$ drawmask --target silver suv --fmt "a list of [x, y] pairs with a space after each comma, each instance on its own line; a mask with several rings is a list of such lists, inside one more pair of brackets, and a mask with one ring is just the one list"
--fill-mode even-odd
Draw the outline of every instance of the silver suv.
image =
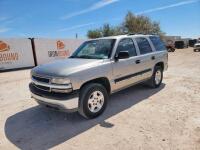
[[32, 69], [31, 74], [32, 81], [29, 85], [32, 97], [40, 104], [57, 110], [66, 111], [78, 111], [83, 116], [87, 118], [93, 118], [98, 116], [105, 110], [110, 93], [111, 94], [138, 83], [144, 82], [148, 83], [151, 87], [156, 88], [160, 86], [163, 78], [163, 71], [167, 69], [168, 55], [167, 51], [163, 43], [158, 36], [152, 35], [123, 35], [121, 36], [116, 36], [89, 40], [85, 42], [68, 58], [64, 60], [59, 60], [51, 63], [38, 66]]
[[197, 42], [194, 46], [194, 52], [199, 51], [200, 51], [200, 40], [198, 41]]

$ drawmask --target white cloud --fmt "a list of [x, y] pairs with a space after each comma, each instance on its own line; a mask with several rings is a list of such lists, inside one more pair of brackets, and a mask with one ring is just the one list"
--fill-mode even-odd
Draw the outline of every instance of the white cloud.
[[8, 19], [7, 17], [1, 16], [0, 17], [0, 21], [4, 21]]
[[[152, 13], [150, 12], [155, 12], [163, 10], [168, 9], [175, 7], [179, 7], [183, 5], [188, 5], [189, 4], [196, 3], [200, 2], [200, 0], [186, 0], [188, 1], [184, 1], [177, 3], [172, 4], [165, 6], [163, 6], [151, 9], [140, 11], [142, 12], [135, 12], [134, 14], [138, 15]], [[116, 20], [121, 20], [124, 18], [122, 17], [118, 18], [120, 17], [116, 18], [110, 19], [110, 21], [113, 20], [111, 21]]]
[[85, 9], [72, 13], [65, 16], [61, 17], [62, 20], [66, 20], [73, 17], [78, 16], [82, 14], [83, 14], [96, 10], [104, 7], [111, 4], [120, 1], [118, 0], [102, 0], [98, 2], [89, 7], [90, 8]]
[[12, 29], [6, 26], [14, 21], [15, 20], [10, 20], [10, 18], [5, 16], [0, 16], [0, 20], [1, 24], [0, 29], [0, 33], [4, 33], [9, 31]]
[[76, 29], [81, 28], [92, 25], [96, 24], [92, 22], [90, 23], [77, 25], [70, 27], [57, 30], [59, 31], [67, 31]]
[[[177, 3], [172, 4], [165, 6], [155, 8], [146, 10], [139, 12], [134, 13], [137, 15], [144, 14], [148, 13], [155, 12], [171, 8], [176, 7], [183, 6], [181, 5], [186, 5], [194, 3], [200, 2], [200, 0], [186, 0], [188, 1], [184, 1]], [[98, 9], [102, 7], [111, 3], [119, 1], [120, 0], [103, 0], [91, 6], [90, 8], [83, 10], [82, 11], [71, 14], [64, 17], [61, 19], [66, 19], [85, 13], [92, 11], [96, 9]], [[74, 30], [80, 28], [82, 28], [86, 26], [95, 25], [93, 24], [98, 24], [101, 22], [93, 22], [85, 24], [84, 24], [72, 26], [73, 27], [64, 28], [57, 31], [65, 31]], [[110, 20], [114, 21], [118, 21], [122, 19], [122, 17], [118, 18], [114, 18], [109, 20], [112, 21]]]
[[12, 29], [8, 28], [0, 28], [0, 33], [4, 33]]
[[186, 5], [194, 3], [200, 2], [200, 0], [186, 0], [188, 1], [184, 1], [177, 3], [176, 3], [169, 5], [155, 8], [146, 10], [136, 13], [136, 15], [149, 13], [163, 10], [176, 7], [184, 5]]

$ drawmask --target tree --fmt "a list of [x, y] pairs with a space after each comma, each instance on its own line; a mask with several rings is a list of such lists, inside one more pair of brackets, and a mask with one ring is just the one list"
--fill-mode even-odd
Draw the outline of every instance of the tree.
[[112, 30], [109, 24], [104, 24], [104, 27], [103, 25], [102, 31], [103, 37], [105, 37], [113, 35], [114, 33], [113, 28]]
[[160, 24], [158, 22], [152, 21], [149, 17], [141, 15], [136, 16], [132, 13], [130, 12], [129, 11], [127, 15], [126, 15], [124, 23], [123, 22], [124, 29], [128, 31], [128, 33], [139, 34], [156, 34], [161, 35], [165, 34], [161, 31], [160, 27]]
[[88, 38], [92, 38], [91, 39], [102, 37], [101, 31], [98, 29], [94, 29], [96, 30], [89, 30], [87, 34]]
[[137, 16], [130, 12], [128, 12], [122, 24], [114, 27], [112, 27], [108, 24], [104, 24], [100, 29], [90, 30], [89, 30], [87, 35], [89, 39], [90, 38], [107, 37], [107, 36], [120, 35], [129, 33], [134, 34], [156, 34], [162, 36], [164, 35], [164, 31], [163, 33], [160, 28], [160, 24], [158, 22], [152, 21], [149, 17], [142, 15], [137, 15]]

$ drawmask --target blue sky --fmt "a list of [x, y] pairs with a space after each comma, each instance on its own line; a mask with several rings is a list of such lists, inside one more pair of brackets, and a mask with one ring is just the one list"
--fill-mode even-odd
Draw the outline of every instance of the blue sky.
[[169, 35], [179, 35], [185, 37], [200, 37], [200, 0], [55, 0], [0, 0], [0, 37], [37, 37], [60, 38], [74, 38], [77, 32], [80, 38], [85, 38], [88, 30], [100, 27], [105, 23], [109, 23], [114, 26], [120, 24], [128, 11], [130, 11], [136, 14], [144, 14], [159, 22], [163, 31]]

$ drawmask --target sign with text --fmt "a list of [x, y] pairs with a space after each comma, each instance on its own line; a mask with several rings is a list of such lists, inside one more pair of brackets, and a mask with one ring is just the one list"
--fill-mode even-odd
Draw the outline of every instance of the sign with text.
[[30, 67], [34, 66], [34, 62], [32, 49], [31, 42], [29, 39], [16, 39], [12, 38], [8, 39], [1, 39], [0, 37], [0, 70], [3, 70], [21, 68]]
[[69, 57], [75, 49], [76, 50], [84, 41], [85, 40], [75, 39], [34, 39], [35, 48], [37, 63], [38, 65], [43, 64], [60, 59], [63, 59]]

